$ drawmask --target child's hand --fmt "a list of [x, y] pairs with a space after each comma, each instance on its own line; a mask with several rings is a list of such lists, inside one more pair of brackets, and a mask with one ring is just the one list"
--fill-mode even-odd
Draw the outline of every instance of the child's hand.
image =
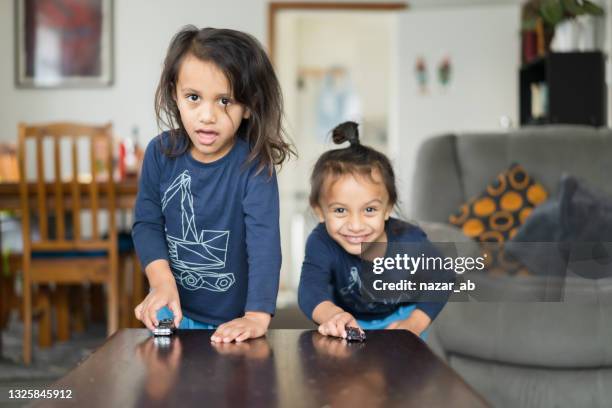
[[416, 308], [409, 316], [407, 319], [394, 322], [385, 328], [388, 329], [400, 329], [407, 330], [413, 333], [418, 336], [428, 327], [431, 322], [431, 320], [427, 314]]
[[348, 325], [349, 326], [355, 327], [361, 330], [355, 318], [348, 312], [343, 311], [335, 314], [331, 316], [328, 320], [321, 324], [318, 328], [319, 333], [326, 336], [332, 336], [337, 337], [346, 338], [346, 331], [345, 327]]
[[228, 343], [232, 341], [241, 342], [250, 338], [255, 338], [262, 337], [266, 332], [272, 317], [268, 314], [263, 312], [246, 312], [244, 316], [230, 321], [219, 326], [210, 339], [214, 342], [219, 342]]
[[174, 316], [174, 325], [178, 328], [182, 318], [182, 314], [178, 292], [174, 279], [159, 283], [157, 286], [152, 287], [152, 289], [143, 301], [134, 310], [136, 318], [140, 320], [149, 330], [153, 331], [158, 324], [157, 313], [162, 307], [167, 306], [172, 312]]

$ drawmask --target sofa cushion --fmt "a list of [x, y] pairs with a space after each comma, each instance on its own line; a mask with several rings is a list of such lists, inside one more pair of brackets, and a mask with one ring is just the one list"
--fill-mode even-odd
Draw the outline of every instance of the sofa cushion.
[[[583, 279], [570, 279], [565, 289], [567, 298], [574, 299], [561, 302], [449, 302], [435, 321], [437, 337], [446, 354], [459, 354], [485, 360], [509, 364], [527, 365], [535, 367], [586, 368], [612, 366], [612, 326], [609, 322], [609, 317], [612, 312], [612, 279], [589, 280]], [[519, 291], [537, 281], [538, 277], [507, 278], [506, 287], [515, 286]]]
[[550, 370], [546, 368], [536, 368], [529, 366], [485, 362], [479, 359], [474, 359], [460, 355], [452, 355], [449, 359], [450, 365], [494, 407], [553, 407], [562, 408], [589, 407], [612, 407], [612, 388], [604, 385], [612, 383], [612, 369], [608, 367], [596, 367], [589, 369], [575, 369], [571, 368]]
[[548, 194], [541, 184], [537, 183], [519, 164], [512, 164], [509, 169], [499, 174], [493, 181], [489, 183], [481, 194], [471, 199], [460, 207], [459, 211], [449, 217], [450, 223], [462, 229], [466, 236], [482, 242], [505, 242], [517, 232], [518, 228], [530, 214], [533, 208], [547, 199]]
[[[466, 199], [479, 193], [491, 175], [514, 162], [520, 163], [551, 193], [556, 193], [559, 177], [564, 171], [590, 181], [608, 194], [612, 194], [612, 183], [608, 183], [608, 175], [612, 173], [612, 160], [607, 160], [612, 154], [612, 131], [607, 128], [597, 128], [582, 126], [559, 125], [557, 126], [541, 126], [520, 128], [509, 133], [479, 133], [458, 135], [456, 143], [457, 161], [460, 171], [462, 184]], [[422, 169], [423, 173], [429, 169]]]
[[462, 231], [462, 230], [455, 226], [447, 223], [421, 221], [416, 224], [426, 233], [428, 239], [432, 242], [452, 242], [473, 243], [477, 246], [472, 239], [468, 238]]
[[582, 181], [571, 175], [562, 175], [558, 195], [537, 208], [508, 244], [506, 250], [527, 266], [535, 274], [546, 275], [551, 268], [541, 263], [541, 254], [517, 243], [529, 242], [534, 243], [559, 242], [559, 251], [565, 252], [564, 256], [575, 274], [583, 277], [598, 278], [611, 275], [612, 263], [611, 245], [612, 239], [612, 200], [599, 191], [594, 191]]
[[413, 190], [410, 195], [411, 199], [409, 204], [412, 208], [411, 216], [420, 221], [447, 222], [448, 216], [463, 201], [465, 196], [462, 185], [461, 172], [458, 166], [455, 144], [456, 140], [455, 135], [449, 134], [431, 138], [421, 145], [415, 164], [416, 173], [413, 182]]
[[517, 274], [527, 274], [528, 270], [505, 253], [502, 245], [517, 232], [519, 227], [531, 213], [533, 209], [547, 198], [547, 193], [543, 186], [536, 182], [519, 164], [512, 164], [509, 169], [499, 174], [480, 194], [461, 206], [459, 212], [452, 214], [449, 218], [450, 223], [461, 228], [466, 236], [483, 243], [483, 251], [487, 253], [487, 270], [492, 274], [498, 275]]
[[612, 130], [608, 128], [595, 128], [588, 126], [564, 125], [524, 127], [510, 132], [466, 133], [433, 137], [426, 140], [421, 146], [417, 155], [411, 200], [411, 219], [445, 222], [449, 214], [470, 198], [480, 193], [493, 174], [515, 162], [519, 163], [551, 193], [555, 195], [560, 175], [565, 171], [587, 181], [593, 186], [612, 196], [612, 184], [609, 179], [612, 169]]

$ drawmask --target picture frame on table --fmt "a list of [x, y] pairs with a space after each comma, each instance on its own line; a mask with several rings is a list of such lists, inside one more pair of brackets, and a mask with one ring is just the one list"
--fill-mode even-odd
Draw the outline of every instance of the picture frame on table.
[[15, 0], [15, 80], [17, 88], [61, 88], [105, 87], [113, 85], [113, 0]]

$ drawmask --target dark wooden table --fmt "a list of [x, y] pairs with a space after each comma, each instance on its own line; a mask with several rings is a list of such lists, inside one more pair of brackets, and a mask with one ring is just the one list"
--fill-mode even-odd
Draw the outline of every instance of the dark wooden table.
[[61, 400], [37, 400], [35, 406], [124, 407], [178, 406], [219, 407], [400, 407], [482, 407], [488, 404], [450, 368], [433, 354], [419, 338], [406, 331], [369, 331], [367, 341], [360, 345], [322, 336], [315, 331], [301, 330], [271, 330], [266, 337], [239, 344], [234, 343], [215, 345], [210, 343], [211, 330], [189, 330], [177, 332], [168, 345], [160, 344], [145, 329], [125, 329], [116, 333], [98, 350], [79, 366], [53, 385], [53, 389], [70, 390], [73, 398]]
[[[137, 193], [138, 185], [138, 180], [135, 178], [130, 178], [115, 182], [116, 194], [116, 207], [120, 209], [132, 209], [134, 205]], [[19, 186], [19, 182], [0, 182], [0, 210], [21, 210]], [[36, 189], [33, 182], [29, 188], [30, 197], [31, 195], [32, 205], [36, 205]], [[81, 183], [79, 186], [83, 196], [87, 196], [90, 183]], [[68, 199], [71, 193], [70, 184], [65, 183], [62, 190]], [[46, 188], [46, 192], [51, 196], [54, 192], [54, 185], [50, 184]], [[100, 190], [104, 196], [107, 189], [105, 184], [100, 184]], [[86, 202], [82, 205], [87, 206]]]

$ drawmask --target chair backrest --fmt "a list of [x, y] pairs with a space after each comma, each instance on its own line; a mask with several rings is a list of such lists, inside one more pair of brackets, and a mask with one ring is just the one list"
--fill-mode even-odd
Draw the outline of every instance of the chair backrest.
[[[111, 251], [116, 248], [115, 197], [115, 186], [113, 178], [113, 156], [112, 125], [92, 126], [70, 123], [55, 123], [40, 125], [19, 124], [19, 156], [20, 190], [23, 230], [24, 254], [33, 251], [77, 251], [106, 250]], [[85, 238], [80, 216], [85, 212], [91, 212], [91, 235]], [[83, 150], [87, 150], [89, 165], [86, 177], [78, 173], [81, 168], [79, 160]], [[101, 212], [108, 212], [108, 234], [102, 235], [99, 218]], [[31, 232], [32, 214], [37, 217], [39, 229], [39, 238], [33, 238]], [[34, 178], [29, 180], [27, 172], [32, 160], [36, 161], [36, 173]], [[46, 174], [45, 169], [53, 162], [51, 174]], [[54, 216], [54, 222], [49, 226], [49, 216]], [[66, 220], [72, 223], [71, 228], [67, 228]], [[69, 171], [64, 171], [69, 163], [71, 163]]]

